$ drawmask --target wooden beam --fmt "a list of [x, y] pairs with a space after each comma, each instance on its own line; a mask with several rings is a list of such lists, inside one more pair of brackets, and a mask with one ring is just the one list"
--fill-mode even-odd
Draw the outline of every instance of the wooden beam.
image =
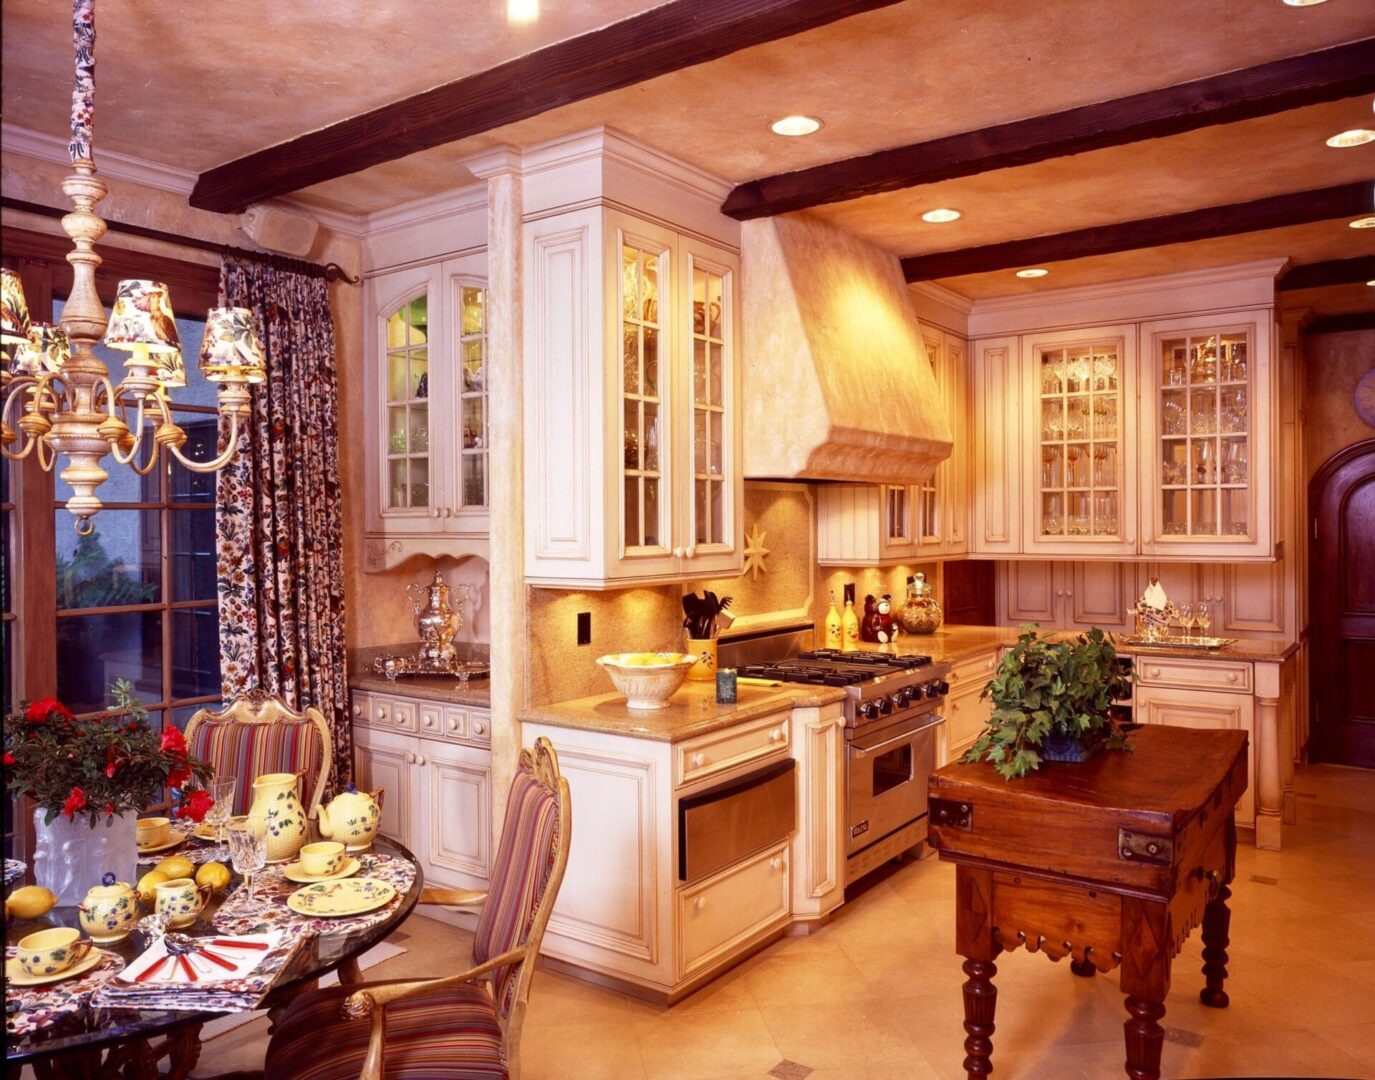
[[1278, 281], [1276, 288], [1280, 291], [1289, 291], [1334, 285], [1356, 283], [1375, 280], [1375, 256], [1360, 256], [1352, 258], [1311, 263], [1293, 267]]
[[1303, 329], [1302, 333], [1306, 336], [1320, 334], [1367, 330], [1375, 330], [1375, 310], [1371, 311], [1321, 316], [1310, 321]]
[[240, 210], [247, 205], [531, 117], [560, 106], [605, 93], [894, 3], [900, 0], [674, 0], [659, 7], [299, 137], [214, 168], [199, 177], [189, 200], [191, 206], [220, 213]]
[[721, 207], [725, 214], [743, 220], [1006, 168], [1248, 119], [1375, 91], [1375, 37], [1136, 95], [882, 151], [749, 182], [735, 188]]
[[1331, 187], [1268, 197], [1250, 202], [1223, 205], [1159, 217], [1129, 221], [988, 245], [903, 258], [902, 263], [907, 282], [912, 282], [1032, 266], [1078, 258], [1207, 239], [1371, 213], [1375, 206], [1375, 186], [1364, 181]]

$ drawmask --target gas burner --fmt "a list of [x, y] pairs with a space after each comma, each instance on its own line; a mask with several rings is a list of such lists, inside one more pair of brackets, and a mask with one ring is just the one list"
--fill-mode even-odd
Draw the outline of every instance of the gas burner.
[[846, 652], [830, 649], [820, 649], [801, 653], [799, 659], [851, 665], [863, 665], [875, 668], [915, 669], [932, 664], [932, 657], [928, 655], [897, 655], [869, 650]]

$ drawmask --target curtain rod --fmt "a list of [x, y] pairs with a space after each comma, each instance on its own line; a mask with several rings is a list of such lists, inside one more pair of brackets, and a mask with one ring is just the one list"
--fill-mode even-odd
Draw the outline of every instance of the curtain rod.
[[[211, 252], [224, 256], [254, 260], [307, 276], [322, 277], [328, 282], [342, 281], [355, 286], [361, 283], [360, 277], [350, 275], [336, 263], [331, 262], [323, 265], [279, 255], [248, 250], [149, 228], [107, 220], [107, 230]], [[0, 200], [0, 205], [14, 209], [56, 219], [64, 217], [69, 211], [4, 196]]]

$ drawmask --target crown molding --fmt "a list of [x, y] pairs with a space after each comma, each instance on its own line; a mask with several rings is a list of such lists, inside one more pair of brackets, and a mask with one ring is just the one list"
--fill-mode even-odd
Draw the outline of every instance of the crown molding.
[[523, 154], [524, 174], [530, 176], [599, 158], [611, 160], [629, 169], [643, 173], [694, 195], [711, 201], [718, 206], [732, 189], [732, 182], [676, 158], [628, 134], [607, 126], [598, 127], [553, 139], [526, 149]]
[[908, 284], [908, 288], [913, 293], [925, 296], [935, 301], [953, 308], [968, 316], [973, 311], [976, 302], [968, 297], [933, 281], [922, 281]]
[[[99, 150], [96, 155], [98, 171], [108, 177], [186, 196], [190, 194], [197, 177], [197, 173], [150, 161], [111, 150]], [[67, 140], [5, 122], [0, 124], [0, 148], [6, 153], [18, 154], [70, 169], [71, 163]]]
[[521, 174], [523, 170], [523, 154], [518, 148], [505, 144], [461, 159], [458, 164], [481, 180], [504, 174]]
[[362, 218], [364, 236], [370, 238], [461, 214], [487, 210], [487, 185], [484, 179], [457, 189], [421, 198], [382, 210], [370, 212]]

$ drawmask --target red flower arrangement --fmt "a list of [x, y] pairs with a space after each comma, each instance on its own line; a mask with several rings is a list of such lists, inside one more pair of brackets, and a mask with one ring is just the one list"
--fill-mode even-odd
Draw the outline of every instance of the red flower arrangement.
[[[101, 815], [109, 818], [132, 810], [140, 811], [161, 799], [164, 788], [184, 788], [193, 781], [203, 784], [212, 773], [208, 764], [191, 756], [183, 734], [173, 727], [157, 734], [148, 727], [148, 715], [129, 684], [121, 679], [111, 688], [116, 704], [101, 716], [79, 720], [56, 697], [32, 701], [21, 713], [4, 717], [4, 755], [6, 789], [31, 797], [46, 811], [45, 824], [51, 824], [60, 813], [70, 820], [81, 814], [94, 826]], [[182, 801], [188, 816], [200, 821], [211, 800], [206, 792], [183, 790]]]

